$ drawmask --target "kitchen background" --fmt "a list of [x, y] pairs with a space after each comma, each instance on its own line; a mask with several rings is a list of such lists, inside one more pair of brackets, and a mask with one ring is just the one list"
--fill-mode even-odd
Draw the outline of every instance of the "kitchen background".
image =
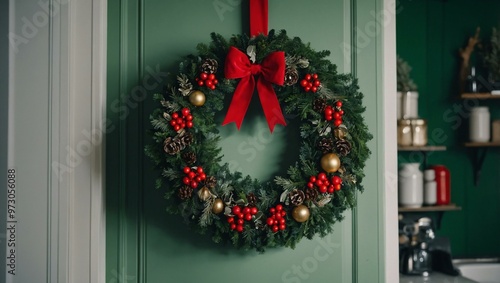
[[[443, 164], [449, 168], [451, 175], [451, 202], [463, 207], [461, 211], [445, 212], [437, 236], [449, 237], [453, 258], [500, 256], [500, 216], [500, 148], [489, 148], [481, 172], [481, 176], [478, 186], [474, 186], [473, 157], [473, 149], [464, 147], [464, 143], [468, 140], [468, 101], [460, 99], [458, 78], [459, 62], [458, 49], [465, 46], [469, 37], [473, 36], [477, 26], [481, 27], [481, 39], [487, 39], [491, 35], [492, 27], [500, 27], [500, 1], [488, 0], [477, 1], [463, 0], [427, 0], [423, 1], [407, 0], [400, 0], [400, 10], [397, 16], [397, 53], [412, 66], [411, 76], [418, 86], [419, 96], [419, 115], [428, 121], [429, 145], [446, 145], [447, 151], [428, 152], [428, 165]], [[492, 99], [478, 102], [483, 106], [489, 106], [492, 119], [500, 119], [500, 100]], [[417, 162], [422, 161], [422, 155], [418, 152], [398, 152], [398, 163]], [[442, 129], [444, 134], [434, 139], [431, 134], [434, 129]], [[474, 57], [470, 63], [474, 65]]]

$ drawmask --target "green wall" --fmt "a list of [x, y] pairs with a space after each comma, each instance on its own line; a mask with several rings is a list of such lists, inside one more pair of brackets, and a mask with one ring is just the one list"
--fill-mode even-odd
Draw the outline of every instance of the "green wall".
[[[247, 1], [230, 0], [200, 1], [123, 0], [108, 2], [108, 117], [115, 127], [107, 136], [106, 148], [107, 172], [107, 282], [344, 282], [384, 282], [384, 262], [383, 197], [384, 179], [379, 171], [383, 166], [383, 128], [381, 124], [383, 96], [379, 82], [381, 76], [381, 25], [375, 22], [373, 13], [381, 10], [380, 1], [335, 1], [323, 0], [312, 3], [297, 0], [289, 1], [269, 1], [270, 28], [287, 30], [289, 35], [299, 36], [318, 50], [332, 50], [331, 59], [342, 72], [355, 72], [365, 96], [367, 124], [376, 137], [369, 145], [373, 153], [367, 164], [365, 183], [367, 191], [359, 196], [359, 207], [354, 213], [347, 212], [345, 220], [335, 226], [335, 232], [323, 239], [303, 240], [295, 250], [285, 249], [269, 250], [263, 255], [252, 252], [235, 251], [231, 247], [212, 244], [209, 239], [191, 233], [178, 217], [168, 215], [164, 210], [163, 192], [154, 189], [154, 180], [157, 174], [143, 152], [144, 145], [148, 143], [149, 115], [155, 106], [151, 94], [161, 90], [165, 72], [176, 71], [175, 63], [182, 56], [195, 51], [196, 43], [209, 41], [209, 32], [215, 31], [227, 37], [247, 30]], [[228, 143], [231, 138], [237, 143], [249, 138], [243, 134], [228, 132], [222, 146], [227, 159], [239, 162], [245, 172], [264, 179], [269, 176], [269, 172], [257, 172], [259, 168], [271, 168], [267, 155], [273, 154], [285, 145], [285, 140], [278, 134], [254, 162], [243, 168], [245, 155], [237, 156]], [[264, 123], [255, 122], [254, 134], [267, 127]], [[358, 45], [355, 31], [364, 34], [363, 43]], [[147, 84], [159, 83], [152, 87], [147, 87], [143, 79], [148, 78]]]
[[[475, 188], [473, 180], [473, 150], [467, 149], [462, 145], [468, 140], [468, 111], [474, 102], [459, 99], [457, 76], [459, 64], [458, 51], [474, 33], [477, 26], [482, 28], [481, 37], [485, 39], [490, 36], [492, 26], [498, 26], [500, 17], [500, 1], [484, 0], [479, 1], [465, 0], [440, 1], [434, 0], [416, 1], [401, 0], [402, 11], [397, 17], [397, 52], [413, 67], [412, 76], [419, 87], [419, 115], [428, 120], [429, 133], [442, 128], [444, 135], [431, 136], [429, 143], [448, 146], [447, 152], [437, 152], [429, 154], [429, 164], [445, 164], [451, 172], [452, 194], [452, 201], [463, 208], [461, 212], [445, 212], [441, 229], [436, 234], [450, 238], [453, 257], [500, 256], [500, 195], [500, 150], [496, 148], [489, 149], [484, 163], [479, 185]], [[493, 119], [500, 119], [500, 101], [494, 100], [478, 101], [478, 103], [489, 107]], [[399, 163], [420, 159], [419, 154], [405, 154], [399, 153]]]

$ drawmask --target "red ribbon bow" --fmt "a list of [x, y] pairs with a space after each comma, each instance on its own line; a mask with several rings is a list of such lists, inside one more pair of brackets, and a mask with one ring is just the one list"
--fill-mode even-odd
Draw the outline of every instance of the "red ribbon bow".
[[271, 53], [263, 60], [261, 64], [252, 64], [245, 53], [234, 47], [230, 47], [225, 63], [225, 78], [232, 79], [242, 78], [235, 90], [229, 109], [223, 122], [223, 126], [234, 121], [239, 130], [243, 119], [246, 113], [256, 86], [266, 119], [272, 133], [276, 124], [286, 125], [276, 94], [271, 84], [284, 85], [285, 67], [286, 67], [284, 52], [280, 51]]

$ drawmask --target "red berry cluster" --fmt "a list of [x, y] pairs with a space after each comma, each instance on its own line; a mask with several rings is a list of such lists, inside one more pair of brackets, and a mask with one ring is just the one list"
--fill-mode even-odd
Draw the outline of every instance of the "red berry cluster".
[[329, 181], [326, 173], [322, 172], [322, 173], [317, 174], [317, 176], [311, 176], [307, 185], [308, 189], [314, 189], [314, 187], [316, 187], [320, 193], [326, 193], [333, 194], [335, 190], [336, 191], [340, 190], [341, 188], [342, 179], [338, 176], [333, 176]]
[[281, 230], [281, 231], [286, 229], [286, 222], [285, 215], [286, 217], [286, 212], [281, 204], [279, 204], [274, 207], [270, 207], [269, 211], [271, 214], [271, 216], [267, 218], [266, 222], [267, 224], [272, 230], [275, 233]]
[[334, 121], [334, 125], [337, 127], [341, 125], [342, 123], [342, 116], [344, 115], [344, 111], [341, 109], [342, 105], [342, 101], [337, 101], [334, 108], [331, 106], [326, 106], [324, 112], [324, 116], [327, 121], [335, 120]]
[[321, 84], [320, 80], [318, 79], [318, 75], [316, 74], [306, 74], [304, 78], [305, 79], [302, 79], [300, 83], [306, 93], [310, 91], [315, 93], [318, 89]]
[[232, 207], [232, 214], [235, 216], [229, 216], [227, 219], [228, 222], [231, 230], [235, 230], [240, 233], [244, 230], [244, 221], [251, 221], [254, 214], [255, 216], [258, 212], [258, 208], [254, 206], [250, 207], [246, 206], [239, 206], [237, 205]]
[[190, 128], [192, 128], [194, 124], [193, 123], [193, 117], [190, 112], [191, 111], [187, 108], [183, 108], [180, 112], [176, 112], [172, 114], [172, 119], [170, 120], [170, 124], [176, 132], [177, 131], [178, 131], [185, 128], [185, 127]]
[[206, 179], [206, 175], [203, 170], [204, 169], [200, 166], [191, 168], [186, 166], [183, 170], [186, 176], [183, 179], [183, 183], [188, 186], [189, 186], [194, 189], [198, 188], [199, 183], [205, 180]]
[[205, 86], [210, 89], [213, 90], [215, 90], [217, 83], [218, 85], [218, 80], [216, 79], [215, 74], [210, 74], [203, 72], [195, 79], [199, 86]]

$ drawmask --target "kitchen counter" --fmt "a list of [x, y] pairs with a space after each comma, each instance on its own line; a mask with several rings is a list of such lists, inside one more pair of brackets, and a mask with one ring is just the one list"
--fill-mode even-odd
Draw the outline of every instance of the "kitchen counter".
[[432, 272], [431, 275], [426, 277], [422, 276], [412, 276], [400, 274], [400, 283], [430, 283], [428, 282], [437, 283], [476, 283], [478, 282], [463, 277], [461, 276], [450, 276], [442, 273], [436, 272]]

